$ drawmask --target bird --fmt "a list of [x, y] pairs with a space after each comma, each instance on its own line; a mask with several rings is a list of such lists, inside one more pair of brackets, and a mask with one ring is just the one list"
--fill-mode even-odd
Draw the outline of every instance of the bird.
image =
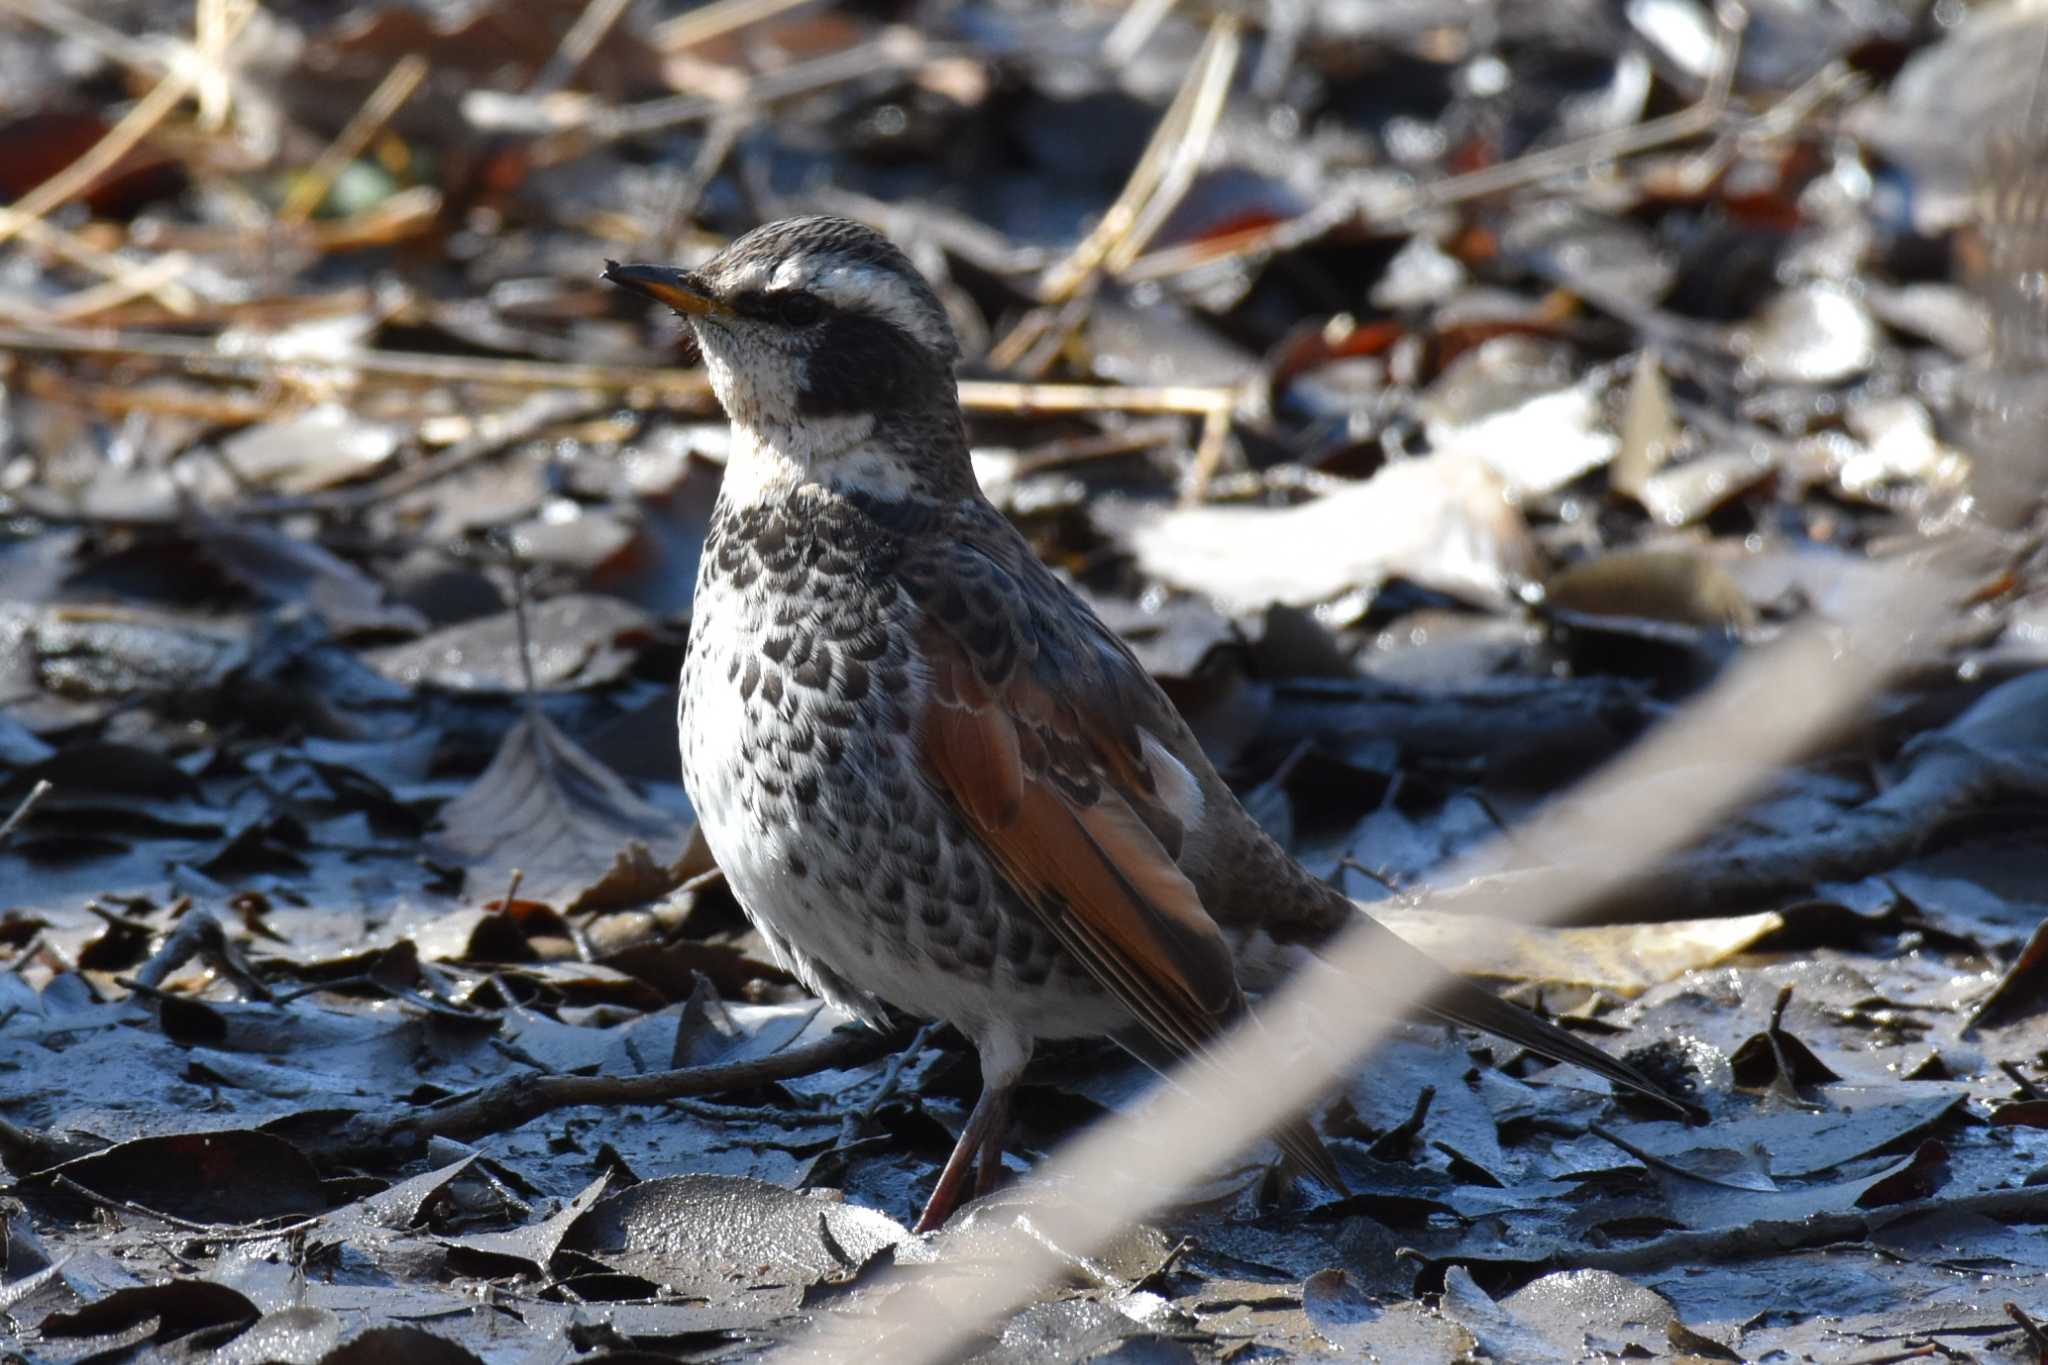
[[[952, 1024], [977, 1051], [983, 1087], [915, 1225], [925, 1233], [1000, 1180], [1012, 1095], [1039, 1041], [1108, 1035], [1156, 1066], [1203, 1058], [1219, 1033], [1248, 1012], [1247, 996], [1320, 943], [1361, 922], [1405, 975], [1434, 983], [1427, 1009], [1686, 1110], [1632, 1065], [1439, 967], [1292, 858], [1242, 807], [1177, 710], [1133, 654], [982, 493], [972, 468], [955, 373], [961, 350], [945, 306], [904, 252], [871, 227], [837, 216], [804, 216], [757, 226], [693, 269], [607, 261], [603, 279], [673, 310], [687, 322], [733, 436], [698, 568], [679, 694], [681, 773], [704, 837], [737, 900], [778, 962], [824, 1000], [879, 1028], [896, 1012]], [[1341, 1196], [1342, 1174], [1306, 1118], [1291, 1117], [1276, 1138], [1298, 1166]]]

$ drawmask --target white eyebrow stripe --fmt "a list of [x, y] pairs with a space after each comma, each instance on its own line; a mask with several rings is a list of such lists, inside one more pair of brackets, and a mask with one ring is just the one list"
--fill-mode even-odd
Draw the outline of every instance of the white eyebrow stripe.
[[749, 261], [728, 275], [720, 282], [722, 290], [729, 295], [760, 289], [766, 286], [767, 262]]
[[950, 338], [941, 324], [896, 272], [865, 263], [840, 263], [818, 268], [815, 262], [797, 258], [783, 261], [766, 284], [770, 289], [803, 289], [846, 311], [864, 313], [886, 319], [934, 351], [944, 355], [951, 349]]
[[782, 260], [771, 277], [763, 281], [764, 287], [775, 289], [808, 289], [813, 287], [811, 278], [815, 271], [810, 258], [798, 256]]

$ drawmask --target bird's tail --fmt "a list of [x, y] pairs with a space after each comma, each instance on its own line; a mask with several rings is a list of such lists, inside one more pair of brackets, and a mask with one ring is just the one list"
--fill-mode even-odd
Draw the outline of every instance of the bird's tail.
[[1524, 1008], [1496, 996], [1478, 986], [1435, 968], [1443, 979], [1426, 999], [1423, 1008], [1448, 1021], [1482, 1031], [1526, 1048], [1553, 1061], [1577, 1065], [1663, 1105], [1690, 1123], [1705, 1121], [1698, 1108], [1676, 1098], [1636, 1068]]
[[[1666, 1107], [1693, 1125], [1707, 1118], [1698, 1106], [1676, 1098], [1641, 1071], [1543, 1018], [1446, 969], [1387, 926], [1367, 917], [1376, 942], [1374, 967], [1388, 980], [1428, 983], [1419, 996], [1420, 1008], [1437, 1017], [1487, 1033], [1557, 1062], [1569, 1062]], [[1365, 913], [1352, 904], [1352, 926]]]
[[1333, 888], [1314, 882], [1326, 899], [1319, 911], [1314, 933], [1304, 934], [1291, 951], [1296, 967], [1305, 957], [1321, 957], [1315, 948], [1342, 929], [1354, 928], [1363, 916], [1374, 939], [1375, 972], [1382, 980], [1406, 984], [1425, 983], [1419, 993], [1420, 1008], [1442, 1019], [1488, 1033], [1557, 1062], [1574, 1064], [1659, 1103], [1691, 1123], [1705, 1120], [1702, 1111], [1672, 1095], [1643, 1072], [1521, 1006], [1512, 1003], [1451, 972], [1368, 915]]

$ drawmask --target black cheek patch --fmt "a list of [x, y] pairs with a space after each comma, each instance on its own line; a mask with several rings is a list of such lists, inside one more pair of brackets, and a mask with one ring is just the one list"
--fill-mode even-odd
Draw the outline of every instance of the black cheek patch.
[[825, 321], [806, 360], [797, 408], [808, 416], [827, 416], [884, 411], [916, 403], [927, 396], [939, 378], [934, 363], [919, 344], [893, 324], [872, 317], [843, 315]]

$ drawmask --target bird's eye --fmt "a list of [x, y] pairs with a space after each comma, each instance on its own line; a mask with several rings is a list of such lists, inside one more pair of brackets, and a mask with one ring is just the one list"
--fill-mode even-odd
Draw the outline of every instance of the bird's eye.
[[808, 326], [816, 322], [823, 316], [824, 308], [820, 300], [812, 294], [796, 291], [777, 295], [775, 302], [775, 310], [778, 320], [787, 326], [798, 327]]

